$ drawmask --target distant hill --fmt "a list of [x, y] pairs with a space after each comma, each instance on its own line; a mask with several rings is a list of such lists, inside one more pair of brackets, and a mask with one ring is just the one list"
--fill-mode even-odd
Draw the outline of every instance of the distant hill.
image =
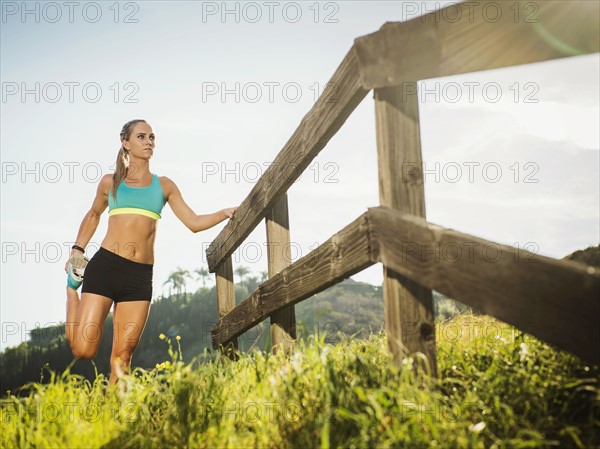
[[584, 263], [591, 266], [600, 267], [600, 246], [591, 246], [586, 249], [582, 250], [578, 250], [564, 257], [564, 259], [571, 260]]

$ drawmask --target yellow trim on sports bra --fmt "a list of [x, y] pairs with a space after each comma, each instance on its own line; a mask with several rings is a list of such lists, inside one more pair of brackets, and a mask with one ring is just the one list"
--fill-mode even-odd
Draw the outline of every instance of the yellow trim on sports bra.
[[138, 214], [146, 216], [152, 218], [156, 220], [160, 219], [162, 217], [160, 215], [154, 212], [139, 208], [116, 208], [109, 211], [109, 216], [113, 215], [126, 214]]

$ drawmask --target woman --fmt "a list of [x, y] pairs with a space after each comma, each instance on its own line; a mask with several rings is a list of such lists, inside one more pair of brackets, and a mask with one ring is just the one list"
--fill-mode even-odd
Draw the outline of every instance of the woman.
[[[185, 202], [176, 184], [169, 178], [151, 173], [149, 165], [155, 146], [155, 136], [150, 125], [143, 120], [132, 120], [124, 125], [120, 134], [122, 146], [118, 154], [115, 174], [104, 175], [99, 183], [96, 195], [91, 208], [82, 221], [71, 256], [76, 257], [75, 251], [82, 252], [97, 228], [102, 213], [109, 206], [108, 229], [100, 248], [88, 263], [85, 272], [80, 301], [77, 290], [82, 281], [77, 282], [70, 273], [67, 284], [67, 309], [66, 334], [75, 358], [92, 359], [96, 355], [100, 344], [105, 320], [113, 304], [114, 337], [110, 362], [111, 366], [110, 385], [115, 384], [122, 375], [129, 372], [132, 354], [138, 344], [148, 317], [152, 292], [152, 278], [154, 258], [154, 242], [157, 223], [164, 204], [168, 202], [175, 215], [194, 233], [208, 229], [228, 218], [233, 218], [236, 207], [228, 208], [209, 215], [196, 215]], [[65, 271], [69, 273], [67, 261]]]

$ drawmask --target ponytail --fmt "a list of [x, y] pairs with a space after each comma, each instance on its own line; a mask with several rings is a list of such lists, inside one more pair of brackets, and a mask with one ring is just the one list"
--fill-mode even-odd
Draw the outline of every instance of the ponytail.
[[[116, 202], [116, 194], [118, 187], [127, 175], [129, 163], [129, 151], [127, 150], [121, 144], [116, 161], [116, 168], [113, 177], [113, 185], [111, 191], [113, 197]], [[136, 119], [128, 122], [124, 125], [121, 131], [120, 136], [121, 141], [128, 140], [135, 124], [141, 122], [147, 123], [142, 119]]]

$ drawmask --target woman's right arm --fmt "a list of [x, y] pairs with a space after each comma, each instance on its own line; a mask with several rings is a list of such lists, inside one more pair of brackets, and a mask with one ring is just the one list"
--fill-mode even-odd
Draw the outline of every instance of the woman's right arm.
[[[108, 174], [103, 176], [99, 183], [96, 194], [91, 207], [82, 220], [75, 243], [75, 245], [85, 248], [91, 239], [97, 228], [102, 214], [108, 206], [108, 193], [112, 187], [112, 174]], [[68, 272], [68, 259], [65, 265], [65, 272]], [[72, 249], [70, 255], [79, 250]]]

